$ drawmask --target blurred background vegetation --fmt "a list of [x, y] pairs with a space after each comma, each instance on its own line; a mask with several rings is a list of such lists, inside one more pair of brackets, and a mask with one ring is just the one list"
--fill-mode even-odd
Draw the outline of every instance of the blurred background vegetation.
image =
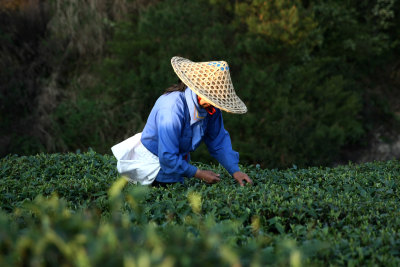
[[[258, 164], [270, 168], [315, 165], [328, 165], [347, 160], [354, 150], [367, 146], [376, 129], [392, 133], [399, 133], [400, 90], [400, 0], [324, 0], [273, 0], [269, 1], [251, 0], [130, 0], [0, 0], [0, 157], [14, 152], [20, 155], [41, 152], [60, 152], [93, 149], [97, 152], [111, 154], [110, 147], [142, 130], [153, 104], [166, 88], [177, 81], [169, 61], [172, 56], [182, 56], [195, 61], [224, 60], [229, 62], [233, 83], [237, 92], [250, 111], [244, 115], [224, 114], [225, 125], [232, 138], [234, 149], [240, 152], [242, 164]], [[201, 147], [191, 158], [196, 161], [209, 161], [205, 148]]]

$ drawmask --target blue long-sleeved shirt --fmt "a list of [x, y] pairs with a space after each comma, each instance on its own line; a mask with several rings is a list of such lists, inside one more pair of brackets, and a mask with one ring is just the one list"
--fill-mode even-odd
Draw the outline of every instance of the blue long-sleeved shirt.
[[239, 170], [238, 164], [239, 160], [239, 154], [232, 149], [231, 140], [229, 134], [224, 128], [221, 110], [216, 108], [216, 113], [209, 115], [206, 110], [199, 105], [196, 94], [188, 88], [183, 92], [173, 92], [161, 95], [156, 102], [149, 116], [146, 124], [142, 133], [141, 142], [148, 150], [159, 157], [161, 168], [156, 178], [156, 181], [163, 182], [184, 182], [183, 177], [193, 177], [198, 169], [189, 163], [188, 153], [193, 151], [204, 141], [210, 153], [231, 175], [235, 172]]

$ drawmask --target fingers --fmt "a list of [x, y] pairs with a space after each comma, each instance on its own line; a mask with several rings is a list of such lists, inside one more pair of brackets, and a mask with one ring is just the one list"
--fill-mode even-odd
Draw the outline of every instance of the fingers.
[[207, 183], [212, 184], [219, 182], [219, 180], [213, 180], [215, 179], [212, 180], [207, 182]]
[[215, 183], [220, 181], [219, 175], [220, 176], [219, 174], [216, 174], [212, 172], [209, 174], [211, 175], [211, 179], [212, 183]]
[[239, 171], [239, 172], [234, 173], [233, 176], [237, 181], [240, 185], [240, 186], [244, 186], [243, 180], [244, 181], [245, 181], [250, 184], [253, 184], [252, 180], [248, 177], [248, 175]]
[[243, 179], [245, 179], [247, 183], [253, 184], [253, 182], [248, 176]]
[[207, 183], [212, 184], [220, 181], [220, 174], [217, 174], [212, 171], [208, 170], [200, 170], [197, 174], [196, 172], [196, 177], [200, 178], [202, 180]]

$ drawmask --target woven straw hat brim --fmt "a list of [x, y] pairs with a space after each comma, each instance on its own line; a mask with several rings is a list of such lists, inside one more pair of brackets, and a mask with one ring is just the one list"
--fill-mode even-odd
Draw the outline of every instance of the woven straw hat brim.
[[182, 82], [203, 99], [218, 108], [227, 112], [239, 114], [247, 113], [247, 108], [243, 101], [236, 95], [230, 76], [228, 64], [224, 61], [198, 62], [193, 62], [187, 59], [180, 57], [173, 57], [171, 60], [171, 64], [175, 72]]

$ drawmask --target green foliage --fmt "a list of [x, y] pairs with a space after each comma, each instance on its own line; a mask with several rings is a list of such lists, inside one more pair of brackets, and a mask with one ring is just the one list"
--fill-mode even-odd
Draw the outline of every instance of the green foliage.
[[317, 168], [299, 169], [295, 167], [281, 171], [262, 169], [258, 166], [241, 166], [253, 180], [255, 185], [241, 187], [218, 166], [198, 165], [221, 173], [222, 179], [219, 184], [207, 185], [195, 179], [187, 179], [184, 186], [179, 184], [163, 188], [151, 188], [127, 184], [124, 179], [118, 179], [114, 158], [91, 151], [83, 154], [42, 154], [28, 157], [9, 156], [0, 160], [0, 188], [2, 192], [0, 203], [3, 210], [0, 214], [0, 262], [1, 266], [40, 265], [112, 265], [145, 266], [162, 265], [166, 266], [221, 265], [225, 266], [277, 265], [305, 266], [314, 265], [374, 265], [395, 266], [400, 263], [399, 210], [400, 161], [392, 161], [342, 166], [335, 168]]
[[106, 155], [102, 156], [91, 150], [83, 154], [39, 154], [35, 156], [23, 156], [11, 155], [1, 159], [1, 165], [0, 181], [2, 193], [0, 199], [1, 206], [3, 210], [10, 211], [20, 206], [26, 201], [31, 201], [39, 194], [46, 196], [56, 193], [70, 203], [73, 208], [88, 205], [92, 203], [98, 203], [103, 204], [107, 189], [118, 175], [115, 166], [116, 162], [114, 157]]
[[[338, 160], [342, 147], [359, 145], [369, 133], [384, 121], [386, 125], [393, 125], [394, 115], [388, 104], [399, 106], [384, 98], [393, 96], [399, 82], [398, 60], [400, 39], [400, 17], [396, 12], [400, 7], [400, 2], [393, 0], [365, 1], [303, 1], [295, 0], [253, 1], [210, 0], [190, 1], [184, 0], [120, 1], [64, 1], [56, 0], [41, 2], [36, 7], [17, 14], [5, 14], [0, 19], [0, 84], [0, 98], [1, 123], [0, 154], [18, 153], [28, 154], [46, 150], [54, 152], [84, 150], [90, 146], [103, 153], [109, 153], [112, 145], [142, 130], [153, 104], [166, 88], [178, 80], [170, 65], [170, 57], [178, 55], [197, 61], [224, 59], [229, 63], [235, 89], [250, 110], [246, 115], [224, 114], [224, 122], [243, 163], [260, 163], [263, 167], [284, 168], [291, 166], [329, 165]], [[211, 160], [204, 147], [192, 155], [195, 160], [207, 161]]]
[[[325, 56], [321, 58], [311, 56], [314, 47], [321, 45], [323, 32], [318, 29], [313, 9], [304, 7], [298, 2], [294, 5], [288, 1], [276, 1], [265, 6], [263, 2], [248, 2], [233, 6], [223, 1], [211, 4], [207, 1], [163, 1], [147, 8], [131, 23], [124, 23], [116, 25], [114, 38], [110, 43], [111, 57], [104, 61], [99, 70], [104, 82], [98, 86], [94, 86], [92, 90], [109, 92], [109, 95], [120, 103], [126, 103], [126, 99], [135, 99], [134, 112], [143, 120], [147, 117], [154, 102], [164, 89], [176, 81], [176, 76], [173, 72], [169, 62], [172, 56], [179, 55], [187, 57], [195, 61], [207, 59], [224, 59], [231, 64], [232, 78], [238, 94], [246, 103], [250, 112], [242, 116], [225, 115], [225, 124], [232, 137], [234, 148], [239, 151], [243, 162], [255, 162], [271, 167], [287, 167], [295, 163], [301, 166], [309, 164], [328, 164], [336, 158], [342, 146], [359, 139], [364, 132], [358, 115], [362, 107], [360, 94], [353, 87], [353, 81], [344, 73], [336, 69], [342, 61], [337, 58]], [[199, 152], [193, 154], [193, 159], [210, 161], [203, 147]], [[124, 124], [121, 128], [122, 132], [133, 134], [132, 124]], [[276, 9], [282, 9], [284, 16], [278, 21], [275, 14]], [[119, 142], [122, 138], [116, 138], [114, 142]]]
[[[251, 77], [252, 71], [251, 67], [244, 67], [239, 78], [247, 77], [247, 84], [257, 89], [249, 96], [248, 106], [258, 107], [257, 112], [250, 112], [238, 121], [232, 116], [237, 124], [249, 124], [248, 129], [241, 129], [244, 134], [237, 140], [238, 151], [251, 153], [247, 156], [258, 162], [263, 162], [263, 159], [268, 158], [268, 166], [287, 166], [294, 163], [301, 165], [315, 164], [313, 165], [326, 164], [334, 160], [341, 146], [352, 140], [357, 140], [363, 133], [363, 128], [357, 118], [358, 113], [361, 108], [361, 102], [358, 94], [351, 91], [351, 83], [340, 75], [335, 75], [328, 69], [332, 62], [322, 62], [314, 61], [300, 66], [292, 66], [283, 73], [279, 70], [273, 70], [268, 74], [260, 71]], [[281, 83], [274, 83], [274, 76], [286, 76]], [[246, 136], [251, 136], [251, 141], [247, 142]], [[262, 106], [268, 107], [263, 111]]]
[[284, 46], [296, 46], [308, 39], [318, 25], [313, 17], [312, 10], [308, 10], [302, 6], [301, 1], [285, 0], [263, 1], [256, 0], [254, 1], [243, 1], [245, 2], [235, 4], [235, 10], [239, 17], [245, 22], [248, 27], [249, 32], [266, 37], [270, 40], [275, 41]]
[[[51, 115], [62, 99], [66, 101], [62, 105], [66, 106], [80, 96], [78, 92], [88, 81], [86, 73], [93, 61], [101, 57], [107, 39], [110, 33], [110, 20], [117, 21], [126, 13], [125, 1], [91, 0], [87, 1], [77, 0], [68, 1], [56, 0], [49, 1], [15, 1], [13, 5], [0, 9], [0, 111], [1, 115], [0, 124], [0, 155], [4, 156], [10, 153], [30, 154], [42, 151], [63, 151], [75, 148], [71, 143], [62, 141], [63, 123], [67, 117], [58, 120], [57, 115], [53, 119]], [[89, 111], [83, 110], [87, 107], [80, 106], [80, 113], [90, 114], [90, 104]], [[72, 130], [76, 132], [79, 127], [75, 124]], [[75, 80], [79, 80], [80, 86], [73, 84]], [[101, 122], [103, 128], [107, 120]], [[91, 144], [84, 144], [85, 149]], [[70, 109], [62, 113], [68, 114]], [[63, 129], [68, 132], [72, 129]]]
[[0, 154], [4, 155], [12, 151], [18, 151], [21, 153], [29, 153], [32, 151], [44, 151], [44, 146], [40, 144], [40, 139], [34, 126], [35, 116], [37, 112], [37, 99], [40, 93], [38, 89], [40, 85], [40, 78], [43, 73], [47, 71], [48, 65], [46, 61], [46, 54], [41, 48], [40, 42], [46, 33], [46, 24], [49, 19], [49, 13], [39, 4], [37, 9], [29, 10], [22, 10], [18, 12], [8, 12], [0, 8], [0, 137]]
[[59, 142], [58, 147], [65, 150], [76, 150], [81, 148], [94, 147], [99, 147], [99, 151], [103, 153], [109, 153], [112, 146], [118, 138], [127, 138], [128, 136], [123, 127], [131, 127], [127, 131], [133, 135], [136, 129], [143, 127], [143, 123], [140, 117], [135, 113], [133, 101], [127, 101], [123, 103], [118, 103], [116, 99], [108, 100], [104, 99], [100, 100], [95, 98], [88, 98], [82, 97], [77, 100], [65, 101], [58, 106], [52, 115], [53, 119], [57, 121], [54, 127], [58, 134]]

